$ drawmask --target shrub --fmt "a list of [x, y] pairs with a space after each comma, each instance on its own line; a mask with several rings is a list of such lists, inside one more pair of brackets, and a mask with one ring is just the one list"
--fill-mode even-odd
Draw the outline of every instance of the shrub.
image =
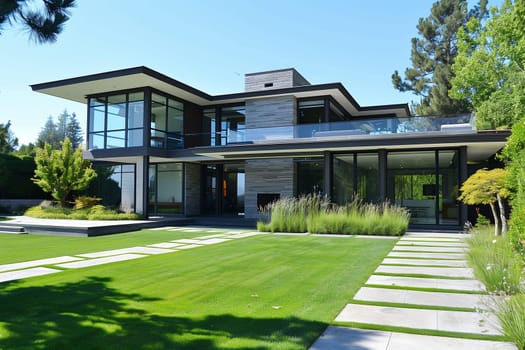
[[100, 203], [101, 199], [102, 198], [97, 197], [85, 196], [78, 196], [75, 200], [74, 208], [77, 209], [90, 208]]
[[509, 295], [519, 293], [521, 289], [520, 285], [520, 281], [523, 264], [519, 256], [515, 255], [511, 245], [508, 240], [501, 238], [496, 239], [490, 233], [490, 227], [484, 230], [475, 230], [472, 236], [468, 241], [470, 249], [467, 254], [467, 258], [471, 267], [473, 268], [476, 278], [483, 282], [489, 292], [496, 294], [504, 294]]
[[29, 208], [24, 215], [36, 218], [59, 219], [92, 220], [137, 220], [142, 218], [139, 214], [131, 213], [121, 213], [114, 210], [109, 210], [101, 205], [96, 205], [90, 208], [78, 209], [74, 209], [58, 207], [45, 207], [37, 206]]
[[478, 228], [482, 228], [490, 225], [491, 223], [489, 218], [480, 213], [477, 214], [477, 215], [475, 227]]
[[501, 303], [497, 312], [497, 315], [500, 321], [504, 334], [521, 349], [525, 349], [525, 295], [521, 294], [510, 297], [508, 300]]
[[307, 195], [296, 198], [283, 198], [269, 205], [265, 211], [270, 220], [268, 223], [258, 222], [258, 230], [276, 232], [305, 232], [326, 234], [373, 235], [401, 235], [408, 229], [409, 214], [406, 209], [385, 203], [381, 204], [367, 204], [357, 200], [345, 206], [338, 206], [330, 203], [326, 196], [316, 195]]

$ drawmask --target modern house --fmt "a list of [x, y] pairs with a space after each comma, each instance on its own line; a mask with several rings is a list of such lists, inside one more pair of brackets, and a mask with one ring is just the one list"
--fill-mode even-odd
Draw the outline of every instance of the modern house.
[[407, 104], [360, 106], [341, 83], [311, 84], [293, 68], [245, 74], [245, 92], [221, 95], [211, 95], [145, 67], [136, 67], [32, 85], [34, 91], [87, 104], [87, 149], [84, 156], [99, 165], [112, 166], [112, 177], [119, 186], [119, 204], [122, 210], [133, 211], [147, 215], [176, 214], [187, 216], [212, 215], [229, 215], [258, 218], [260, 207], [278, 198], [314, 192], [324, 193], [337, 203], [350, 202], [356, 194], [363, 200], [373, 202], [388, 200], [408, 208], [411, 213], [411, 225], [423, 228], [460, 228], [467, 219], [467, 208], [456, 200], [460, 184], [468, 177], [470, 165], [485, 161], [501, 149], [509, 135], [509, 131], [477, 131], [472, 115], [448, 116], [411, 116]]

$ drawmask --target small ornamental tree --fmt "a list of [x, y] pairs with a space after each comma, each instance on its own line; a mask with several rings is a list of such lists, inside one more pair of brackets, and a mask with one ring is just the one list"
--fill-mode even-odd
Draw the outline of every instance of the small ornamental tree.
[[65, 208], [67, 198], [72, 191], [77, 191], [85, 189], [96, 176], [96, 172], [92, 168], [90, 162], [82, 158], [82, 153], [80, 148], [72, 151], [71, 141], [67, 137], [62, 143], [62, 150], [53, 150], [51, 146], [46, 143], [43, 148], [36, 148], [35, 163], [36, 161], [35, 177], [31, 179], [46, 192], [50, 193], [55, 200], [59, 201], [61, 206]]
[[[505, 209], [503, 199], [509, 197], [510, 193], [505, 186], [506, 176], [506, 170], [498, 168], [490, 170], [484, 169], [480, 169], [473, 174], [465, 181], [461, 187], [461, 194], [458, 199], [469, 205], [477, 205], [482, 204], [490, 206], [495, 224], [495, 235], [499, 234], [500, 219], [502, 224], [501, 231], [502, 236], [505, 236], [507, 231], [507, 223]], [[499, 209], [499, 216], [496, 207], [497, 202]]]

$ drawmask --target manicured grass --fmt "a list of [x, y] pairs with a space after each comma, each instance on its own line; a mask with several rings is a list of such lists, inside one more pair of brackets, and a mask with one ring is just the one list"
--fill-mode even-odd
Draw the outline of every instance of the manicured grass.
[[[103, 349], [306, 349], [334, 319], [394, 245], [394, 240], [328, 238], [324, 237], [263, 235], [194, 249], [44, 276], [0, 285], [0, 349], [46, 349], [50, 348]], [[143, 231], [132, 234], [85, 239], [82, 251], [94, 251], [125, 246], [165, 241], [180, 233], [153, 231]], [[17, 251], [40, 246], [54, 246], [61, 256], [82, 248], [74, 239], [60, 237], [62, 244], [55, 237], [15, 236], [20, 239]], [[5, 251], [3, 241], [9, 241], [12, 249], [16, 244], [0, 236], [0, 250]]]
[[65, 255], [70, 255], [95, 252], [98, 251], [147, 245], [184, 238], [192, 238], [198, 235], [202, 236], [208, 234], [202, 232], [198, 233], [150, 230], [144, 230], [139, 232], [132, 232], [105, 236], [93, 237], [72, 237], [40, 235], [24, 235], [0, 234], [0, 264], [4, 264], [32, 260], [55, 257]]

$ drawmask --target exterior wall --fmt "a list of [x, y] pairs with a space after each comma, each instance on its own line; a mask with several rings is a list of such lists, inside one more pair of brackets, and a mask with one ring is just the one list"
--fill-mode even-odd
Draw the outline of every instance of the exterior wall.
[[185, 175], [184, 178], [184, 189], [185, 193], [184, 204], [184, 215], [189, 216], [200, 215], [201, 201], [201, 166], [198, 164], [189, 163], [185, 163], [184, 166]]
[[246, 126], [248, 129], [255, 128], [264, 128], [295, 125], [296, 116], [296, 100], [294, 96], [286, 96], [275, 98], [251, 100], [247, 101], [245, 106], [246, 110]]
[[302, 77], [294, 68], [256, 73], [250, 73], [245, 75], [245, 92], [268, 90], [277, 89], [296, 87], [299, 86], [310, 85], [304, 77]]
[[257, 193], [279, 193], [281, 198], [293, 196], [294, 168], [292, 158], [286, 159], [273, 159], [247, 160], [245, 164], [245, 218], [258, 218], [259, 214], [257, 208]]

